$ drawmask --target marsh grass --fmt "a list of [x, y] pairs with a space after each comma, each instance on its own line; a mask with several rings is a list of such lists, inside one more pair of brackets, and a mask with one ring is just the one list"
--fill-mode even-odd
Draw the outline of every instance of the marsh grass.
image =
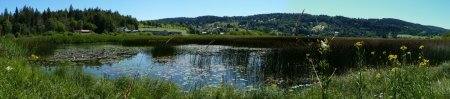
[[[261, 86], [253, 90], [239, 90], [234, 87], [225, 84], [219, 87], [206, 87], [185, 92], [179, 89], [174, 83], [143, 77], [121, 77], [117, 79], [100, 78], [92, 76], [91, 74], [86, 74], [79, 70], [68, 71], [67, 69], [61, 68], [51, 72], [45, 72], [39, 69], [33, 67], [34, 65], [28, 61], [31, 55], [23, 47], [18, 44], [14, 38], [0, 38], [0, 97], [3, 98], [69, 98], [143, 98], [152, 99], [167, 98], [171, 99], [180, 98], [203, 98], [207, 99], [216, 98], [216, 99], [241, 98], [259, 99], [263, 98], [274, 98], [278, 99], [291, 98], [295, 99], [304, 98], [322, 98], [322, 93], [319, 85], [315, 84], [307, 88], [291, 90], [268, 86]], [[371, 68], [359, 70], [349, 71], [343, 74], [331, 78], [333, 82], [328, 84], [327, 95], [328, 98], [356, 98], [361, 95], [364, 98], [446, 98], [450, 97], [450, 64], [445, 63], [438, 66], [421, 68], [417, 65], [407, 65], [403, 66], [398, 70], [393, 71], [391, 67]], [[69, 38], [45, 37], [30, 38], [34, 41], [41, 41], [41, 38], [54, 39], [52, 42], [67, 42], [69, 43], [78, 42], [81, 40], [66, 40]], [[360, 93], [357, 81], [362, 81], [366, 86]], [[98, 38], [94, 37], [82, 38], [88, 41], [95, 38], [92, 42], [98, 39], [108, 41], [108, 38]]]

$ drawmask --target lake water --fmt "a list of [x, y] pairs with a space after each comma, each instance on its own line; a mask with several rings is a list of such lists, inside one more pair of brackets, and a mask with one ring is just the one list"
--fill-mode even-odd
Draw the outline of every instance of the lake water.
[[[47, 57], [52, 56], [53, 52], [58, 49], [60, 50], [76, 48], [88, 49], [99, 48], [108, 48], [112, 47], [121, 48], [134, 48], [139, 49], [138, 53], [135, 55], [119, 59], [116, 62], [104, 64], [98, 63], [81, 63], [77, 66], [64, 67], [66, 68], [82, 70], [83, 72], [95, 75], [99, 77], [114, 78], [124, 76], [137, 77], [150, 77], [155, 79], [166, 80], [176, 83], [183, 89], [191, 89], [206, 86], [218, 86], [223, 83], [233, 85], [239, 88], [247, 89], [251, 89], [258, 86], [276, 83], [281, 87], [289, 88], [294, 86], [307, 87], [310, 83], [310, 72], [308, 63], [305, 58], [306, 54], [310, 54], [313, 58], [321, 58], [313, 56], [321, 56], [317, 52], [317, 48], [309, 46], [283, 48], [257, 47], [239, 47], [223, 45], [201, 45], [193, 44], [169, 46], [140, 46], [136, 47], [124, 46], [117, 44], [71, 44], [69, 45], [61, 45], [51, 48], [41, 49], [37, 51], [43, 57]], [[339, 73], [355, 67], [355, 48], [351, 45], [346, 46], [332, 46], [332, 51], [326, 58], [329, 62]], [[427, 48], [422, 51], [412, 47], [418, 46], [410, 46], [408, 52], [412, 53], [407, 60], [413, 62], [416, 60], [416, 53], [422, 53], [435, 64], [441, 63], [450, 59], [450, 51], [448, 46], [427, 44]], [[389, 48], [392, 46], [388, 45], [375, 45], [366, 47], [365, 64], [370, 67], [377, 68], [385, 63], [387, 54], [398, 54], [403, 52], [392, 51], [398, 47]], [[60, 68], [60, 64], [43, 64], [43, 69], [51, 71]], [[381, 53], [387, 49], [389, 49], [385, 55]], [[374, 55], [370, 54], [373, 51], [377, 53]], [[373, 47], [377, 46], [378, 50]]]

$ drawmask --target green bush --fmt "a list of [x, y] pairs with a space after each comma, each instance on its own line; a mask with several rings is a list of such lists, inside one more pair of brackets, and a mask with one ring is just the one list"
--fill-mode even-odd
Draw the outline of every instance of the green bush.
[[443, 36], [443, 38], [450, 38], [450, 31], [449, 33], [445, 33]]

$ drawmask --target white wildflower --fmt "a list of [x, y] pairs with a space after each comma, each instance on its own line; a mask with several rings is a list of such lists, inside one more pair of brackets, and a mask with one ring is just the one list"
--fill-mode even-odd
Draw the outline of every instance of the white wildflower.
[[315, 26], [310, 30], [317, 33], [318, 32], [320, 32], [324, 30], [325, 28], [326, 27], [322, 25], [319, 25]]
[[15, 69], [13, 68], [9, 66], [8, 65], [5, 69], [8, 71]]
[[321, 42], [320, 47], [324, 50], [325, 50], [329, 49], [328, 40], [326, 39], [322, 41], [319, 42]]

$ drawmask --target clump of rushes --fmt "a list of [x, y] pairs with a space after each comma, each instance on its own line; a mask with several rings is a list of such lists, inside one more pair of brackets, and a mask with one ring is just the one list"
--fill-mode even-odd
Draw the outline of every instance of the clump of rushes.
[[36, 60], [39, 59], [39, 56], [38, 56], [34, 54], [32, 54], [31, 57], [32, 60]]

